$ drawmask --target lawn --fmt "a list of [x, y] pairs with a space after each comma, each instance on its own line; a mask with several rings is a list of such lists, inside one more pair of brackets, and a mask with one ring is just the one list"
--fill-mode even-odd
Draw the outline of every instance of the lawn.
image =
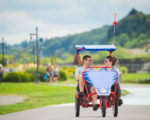
[[74, 101], [75, 87], [63, 86], [52, 86], [46, 85], [43, 83], [39, 84], [31, 83], [3, 83], [1, 84], [0, 85], [0, 95], [18, 95], [24, 97], [25, 99], [23, 103], [14, 104], [12, 105], [0, 106], [0, 114], [2, 114], [14, 112], [28, 109], [45, 106], [48, 105], [59, 104], [66, 103], [70, 103]]
[[[33, 83], [1, 83], [0, 86], [0, 95], [16, 95], [24, 97], [24, 102], [16, 104], [8, 105], [6, 105], [0, 106], [0, 114], [3, 114], [15, 112], [29, 109], [34, 108], [45, 106], [49, 105], [66, 103], [70, 103], [74, 102], [75, 87], [63, 86], [51, 86], [47, 85], [44, 83], [37, 84]], [[124, 95], [128, 94], [128, 91], [122, 90], [122, 95]]]
[[145, 83], [150, 84], [150, 73], [126, 73], [128, 74], [123, 74], [122, 77], [122, 82], [125, 83]]

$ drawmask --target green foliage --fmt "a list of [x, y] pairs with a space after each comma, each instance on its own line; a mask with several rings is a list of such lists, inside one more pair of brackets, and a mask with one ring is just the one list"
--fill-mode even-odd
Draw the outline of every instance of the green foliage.
[[122, 33], [122, 34], [116, 37], [116, 39], [115, 44], [121, 46], [126, 46], [126, 42], [127, 44], [130, 40], [129, 37], [126, 33]]
[[34, 79], [33, 75], [29, 73], [19, 72], [8, 72], [10, 73], [6, 73], [4, 76], [4, 81], [7, 82], [30, 82], [34, 81]]
[[[66, 66], [61, 68], [62, 71], [65, 71], [65, 73], [67, 74], [67, 78], [69, 78], [69, 81], [70, 79], [74, 79], [75, 76], [75, 68], [74, 67], [68, 67]], [[67, 80], [68, 80], [68, 79]]]
[[123, 74], [128, 73], [128, 68], [124, 66], [125, 67], [119, 67], [119, 71], [123, 73]]
[[131, 15], [133, 15], [137, 13], [138, 11], [137, 10], [133, 8], [129, 13]]
[[[41, 81], [46, 81], [44, 80], [43, 79], [46, 73], [46, 68], [40, 68], [39, 71], [39, 76]], [[24, 71], [27, 73], [31, 73], [33, 76], [35, 81], [35, 78], [37, 69], [35, 68], [29, 68]]]
[[[75, 52], [75, 45], [80, 44], [105, 44], [107, 40], [107, 29], [110, 27], [108, 26], [104, 26], [104, 27], [96, 29], [86, 32], [85, 32], [79, 34], [69, 35], [65, 37], [58, 37], [50, 39], [46, 39], [43, 43], [44, 48], [42, 50], [44, 54], [44, 56], [48, 57], [51, 56], [61, 57], [63, 54], [67, 52], [67, 53], [74, 54]], [[11, 46], [10, 50], [11, 48], [12, 50], [10, 51], [17, 59], [18, 57], [18, 61], [22, 63], [25, 62], [20, 58], [25, 58], [28, 60], [26, 61], [31, 61], [32, 54], [29, 55], [25, 54], [26, 52], [29, 53], [29, 52], [31, 53], [29, 48], [27, 48], [27, 46], [29, 47], [31, 46], [31, 42], [27, 43], [28, 42], [22, 42], [22, 44]], [[56, 61], [54, 60], [53, 60], [54, 62]], [[45, 61], [47, 61], [46, 59]], [[42, 62], [43, 64], [43, 61]]]
[[59, 76], [58, 80], [61, 81], [63, 81], [68, 80], [68, 76], [66, 72], [64, 70], [60, 70], [59, 72]]
[[[124, 18], [119, 21], [117, 26], [116, 27], [116, 44], [127, 48], [140, 48], [147, 45], [150, 41], [149, 36], [150, 38], [150, 30], [149, 32], [150, 24], [150, 15], [146, 15], [141, 12], [136, 11], [138, 10], [132, 9], [128, 15]], [[113, 25], [108, 29], [108, 33], [107, 38], [110, 40], [108, 41], [112, 41], [114, 27]]]
[[[58, 80], [63, 81], [64, 81], [68, 79], [67, 71], [64, 70], [66, 69], [63, 69], [59, 71], [59, 76]], [[46, 68], [42, 67], [44, 68], [40, 68], [39, 70], [40, 80], [42, 81], [46, 81], [43, 79], [46, 73]], [[26, 69], [25, 72], [30, 73], [34, 75], [34, 79], [35, 81], [36, 68], [28, 68], [30, 69]]]

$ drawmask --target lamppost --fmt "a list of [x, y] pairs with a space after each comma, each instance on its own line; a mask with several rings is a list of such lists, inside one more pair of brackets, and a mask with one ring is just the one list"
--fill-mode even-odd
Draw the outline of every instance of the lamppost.
[[[33, 63], [35, 64], [36, 63], [35, 60], [35, 44], [33, 40], [33, 47], [32, 45], [33, 51]], [[32, 41], [32, 34], [30, 34], [30, 41]]]
[[37, 56], [37, 66], [36, 79], [36, 83], [40, 83], [39, 74], [39, 49], [38, 36], [38, 28], [36, 27], [35, 33], [30, 33], [30, 36], [36, 36], [36, 42]]
[[4, 67], [4, 53], [5, 55], [4, 51], [5, 53], [4, 48], [4, 37], [2, 37], [2, 64]]

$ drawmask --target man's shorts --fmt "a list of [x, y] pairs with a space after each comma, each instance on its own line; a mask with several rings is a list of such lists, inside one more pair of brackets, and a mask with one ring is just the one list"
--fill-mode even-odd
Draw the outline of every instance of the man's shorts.
[[[85, 82], [89, 93], [90, 95], [91, 91], [90, 90], [93, 85], [91, 83], [87, 82]], [[77, 85], [77, 91], [80, 92], [79, 86], [79, 82]], [[85, 86], [84, 87], [84, 94], [87, 94]]]

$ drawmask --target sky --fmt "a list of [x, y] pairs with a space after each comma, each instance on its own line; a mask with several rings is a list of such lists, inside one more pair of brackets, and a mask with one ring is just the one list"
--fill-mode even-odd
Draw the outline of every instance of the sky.
[[127, 15], [132, 8], [134, 8], [146, 14], [150, 14], [150, 0], [0, 0], [0, 42], [3, 36], [7, 44], [16, 44], [20, 43], [25, 40], [29, 41], [30, 38], [29, 33], [35, 33], [35, 27], [38, 26], [39, 37], [48, 38], [59, 37], [86, 31], [96, 28], [100, 28], [104, 25], [112, 25], [114, 18], [114, 13], [117, 12], [117, 22], [122, 18]]

